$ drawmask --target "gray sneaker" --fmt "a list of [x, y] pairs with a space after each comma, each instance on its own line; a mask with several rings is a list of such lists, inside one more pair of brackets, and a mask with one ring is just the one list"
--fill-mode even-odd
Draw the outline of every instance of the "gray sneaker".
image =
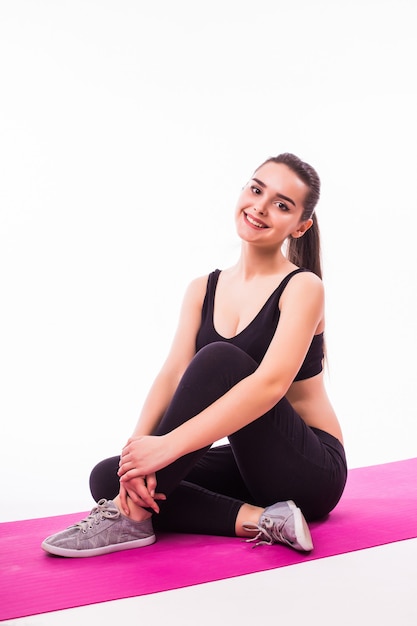
[[249, 542], [256, 542], [254, 547], [261, 544], [271, 545], [278, 542], [285, 544], [297, 550], [307, 552], [313, 550], [313, 545], [310, 532], [306, 521], [301, 511], [292, 500], [277, 503], [266, 508], [264, 512], [261, 516], [258, 524], [247, 523], [243, 525], [244, 529], [248, 531], [259, 532], [253, 539], [246, 540]]
[[120, 513], [113, 501], [101, 499], [86, 518], [64, 530], [46, 538], [40, 546], [47, 552], [54, 555], [69, 557], [91, 557], [118, 551], [141, 547], [153, 544], [156, 540], [153, 530], [151, 518], [140, 522], [134, 521]]

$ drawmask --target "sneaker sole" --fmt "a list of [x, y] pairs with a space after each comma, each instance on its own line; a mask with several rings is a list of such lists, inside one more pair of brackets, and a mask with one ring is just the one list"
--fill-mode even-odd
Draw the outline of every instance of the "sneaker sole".
[[310, 531], [306, 521], [301, 511], [292, 500], [286, 502], [290, 508], [293, 512], [294, 526], [297, 541], [301, 549], [307, 552], [313, 550], [313, 544]]
[[109, 545], [91, 549], [79, 550], [53, 546], [45, 542], [41, 544], [42, 549], [48, 553], [58, 556], [78, 558], [85, 557], [91, 557], [98, 556], [114, 552], [144, 547], [155, 543], [156, 539], [156, 535], [151, 535], [151, 536], [127, 542]]

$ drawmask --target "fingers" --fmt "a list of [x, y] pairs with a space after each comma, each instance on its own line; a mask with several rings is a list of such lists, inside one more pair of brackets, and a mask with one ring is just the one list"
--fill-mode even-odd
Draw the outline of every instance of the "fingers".
[[142, 507], [146, 507], [146, 505], [144, 501], [132, 490], [126, 490], [129, 496], [129, 499], [136, 505]]
[[155, 500], [166, 500], [166, 495], [162, 493], [156, 493], [157, 480], [156, 477], [155, 473], [153, 473], [146, 476], [146, 485], [148, 490], [150, 494], [154, 499]]
[[159, 513], [159, 507], [154, 498], [150, 494], [147, 487], [143, 481], [142, 483], [138, 485], [137, 489], [135, 489], [136, 494], [145, 504], [141, 506], [145, 506], [152, 509], [154, 512]]
[[[125, 476], [127, 480], [129, 480], [136, 477], [143, 476], [143, 472], [141, 472], [137, 467], [137, 459], [135, 460], [131, 444], [133, 440], [129, 439], [128, 443], [127, 443], [123, 449], [120, 457], [119, 464], [118, 476], [120, 477]], [[126, 475], [129, 473], [128, 477]]]
[[161, 493], [151, 495], [147, 485], [145, 477], [138, 477], [129, 481], [125, 480], [121, 481], [121, 489], [125, 490], [129, 496], [130, 499], [137, 505], [143, 507], [151, 508], [154, 512], [159, 513], [159, 507], [155, 500], [157, 499], [164, 500], [166, 499], [165, 495]]
[[125, 466], [121, 466], [118, 471], [118, 476], [120, 477], [120, 481], [122, 482], [126, 481], [143, 476], [143, 474], [139, 469], [134, 467], [130, 467], [129, 469]]
[[141, 467], [141, 462], [136, 454], [133, 440], [129, 440], [123, 449], [120, 459], [118, 472], [121, 488], [123, 487], [124, 501], [127, 505], [127, 494], [133, 502], [139, 506], [150, 508], [157, 513], [159, 513], [159, 507], [156, 500], [165, 500], [166, 496], [162, 493], [156, 493], [157, 481], [155, 472], [146, 474]]
[[125, 474], [129, 469], [133, 469], [133, 464], [130, 460], [129, 462], [128, 456], [125, 452], [124, 448], [120, 457], [118, 475], [121, 476]]
[[142, 475], [137, 468], [134, 463], [130, 453], [124, 453], [123, 451], [119, 461], [119, 465], [118, 476], [120, 477], [124, 477], [129, 480], [135, 477], [138, 477]]
[[130, 515], [130, 510], [128, 505], [127, 496], [128, 495], [126, 489], [121, 483], [119, 492], [120, 502], [121, 506], [125, 514], [128, 516]]
[[134, 449], [134, 447], [132, 444], [136, 441], [140, 439], [141, 438], [130, 438], [125, 445], [122, 450], [121, 457], [123, 459], [131, 454]]
[[155, 473], [152, 473], [146, 477], [146, 483], [148, 490], [150, 494], [153, 498], [155, 497], [155, 493], [157, 482]]

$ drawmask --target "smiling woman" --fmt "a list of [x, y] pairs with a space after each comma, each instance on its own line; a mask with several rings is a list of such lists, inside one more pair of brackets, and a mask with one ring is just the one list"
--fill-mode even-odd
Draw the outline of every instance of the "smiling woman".
[[[148, 545], [156, 540], [153, 528], [181, 532], [242, 536], [260, 543], [281, 543], [305, 552], [314, 548], [306, 521], [324, 517], [337, 505], [345, 485], [347, 470], [340, 426], [325, 389], [323, 378], [324, 294], [321, 276], [319, 234], [314, 209], [319, 198], [320, 182], [314, 168], [288, 152], [263, 162], [242, 190], [235, 211], [236, 230], [241, 240], [241, 253], [235, 265], [195, 279], [186, 292], [176, 335], [166, 360], [148, 393], [137, 426], [119, 456], [104, 460], [93, 469], [89, 483], [97, 504], [85, 520], [46, 539], [41, 546], [49, 553], [72, 557], [91, 556]], [[213, 443], [227, 436], [227, 445], [212, 447]]]
[[[321, 278], [320, 238], [317, 217], [312, 218], [320, 193], [320, 181], [314, 169], [305, 164], [300, 168], [290, 154], [284, 154], [267, 160], [255, 173], [250, 184], [245, 187], [242, 193], [241, 201], [249, 203], [249, 207], [244, 213], [246, 223], [257, 229], [270, 227], [261, 217], [265, 203], [283, 213], [288, 213], [287, 225], [291, 224], [291, 220], [295, 215], [298, 219], [294, 229], [287, 237], [287, 258], [297, 266], [303, 265], [315, 273]], [[277, 168], [273, 168], [274, 164], [281, 165], [279, 178], [277, 174]], [[286, 187], [290, 196], [282, 193]], [[257, 200], [250, 198], [251, 194], [258, 196]]]
[[275, 248], [289, 237], [297, 239], [304, 235], [314, 222], [311, 218], [312, 210], [304, 206], [309, 187], [284, 162], [288, 159], [288, 155], [284, 155], [267, 161], [258, 169], [250, 182], [243, 190], [238, 205], [237, 213], [238, 231], [240, 237], [245, 238], [239, 229], [239, 216], [243, 211], [244, 222], [255, 230], [267, 229], [272, 244]]

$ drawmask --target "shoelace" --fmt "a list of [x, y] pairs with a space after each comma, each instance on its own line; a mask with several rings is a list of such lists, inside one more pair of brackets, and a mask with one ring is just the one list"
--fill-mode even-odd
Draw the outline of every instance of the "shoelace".
[[271, 545], [277, 542], [283, 543], [292, 546], [292, 542], [284, 535], [282, 531], [288, 518], [283, 518], [281, 523], [277, 525], [269, 518], [264, 518], [261, 524], [245, 524], [244, 528], [249, 531], [258, 531], [258, 534], [254, 537], [245, 541], [250, 542], [256, 542], [253, 547], [260, 545]]
[[120, 512], [115, 509], [109, 509], [108, 506], [107, 500], [101, 499], [97, 504], [91, 511], [87, 517], [75, 524], [75, 527], [79, 527], [84, 534], [87, 530], [92, 528], [94, 524], [99, 524], [101, 520], [106, 519], [117, 518], [120, 516]]

